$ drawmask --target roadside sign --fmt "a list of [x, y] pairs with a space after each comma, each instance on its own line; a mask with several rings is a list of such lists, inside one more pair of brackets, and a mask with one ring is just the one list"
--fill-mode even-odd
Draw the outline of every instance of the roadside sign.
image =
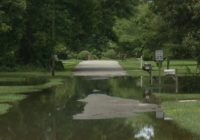
[[155, 55], [155, 60], [158, 61], [163, 61], [163, 50], [156, 50]]

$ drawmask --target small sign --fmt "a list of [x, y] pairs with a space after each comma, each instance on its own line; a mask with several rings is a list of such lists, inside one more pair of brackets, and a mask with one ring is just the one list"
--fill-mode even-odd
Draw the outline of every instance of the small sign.
[[156, 50], [155, 55], [155, 60], [158, 61], [163, 61], [163, 50]]

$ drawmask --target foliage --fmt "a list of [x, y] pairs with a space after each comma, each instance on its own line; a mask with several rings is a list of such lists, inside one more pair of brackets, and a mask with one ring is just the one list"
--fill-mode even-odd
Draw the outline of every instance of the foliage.
[[117, 58], [117, 54], [114, 49], [111, 49], [107, 50], [107, 51], [103, 53], [103, 55], [105, 58], [116, 59]]
[[[171, 41], [175, 44], [179, 44], [180, 48], [179, 51], [178, 55], [185, 54], [181, 56], [183, 57], [188, 56], [193, 56], [193, 58], [198, 58], [199, 54], [195, 53], [199, 50], [200, 46], [199, 39], [199, 27], [200, 18], [199, 14], [200, 6], [200, 2], [197, 0], [191, 1], [185, 0], [181, 1], [177, 0], [167, 0], [163, 2], [162, 0], [155, 0], [152, 7], [156, 14], [158, 14], [162, 16], [169, 27], [170, 28], [169, 35]], [[184, 49], [181, 52], [180, 50]]]
[[113, 0], [109, 1], [87, 0], [83, 0], [81, 3], [77, 0], [67, 0], [69, 1], [61, 0], [22, 0], [12, 1], [2, 0], [0, 3], [0, 54], [0, 66], [15, 67], [15, 64], [19, 65], [33, 65], [39, 67], [48, 67], [49, 58], [56, 53], [63, 59], [70, 58], [75, 58], [75, 55], [82, 50], [88, 50], [91, 52], [95, 49], [101, 53], [106, 47], [107, 42], [111, 40], [116, 41], [117, 39], [112, 29], [115, 22], [116, 17], [127, 17], [131, 15], [134, 7], [137, 3], [137, 0]]
[[64, 71], [64, 66], [62, 62], [63, 61], [56, 61], [55, 65], [55, 69], [58, 71]]
[[144, 49], [146, 50], [143, 50], [143, 58], [145, 61], [149, 61], [154, 60], [154, 52], [148, 49]]
[[77, 58], [78, 56], [78, 59], [82, 60], [86, 60], [90, 59], [91, 55], [92, 54], [88, 51], [82, 51], [78, 54]]

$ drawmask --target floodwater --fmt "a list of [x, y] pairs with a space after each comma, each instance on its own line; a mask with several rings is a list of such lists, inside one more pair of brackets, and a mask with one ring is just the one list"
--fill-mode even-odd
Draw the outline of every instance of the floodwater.
[[137, 78], [137, 81], [138, 85], [144, 89], [147, 88], [147, 89], [151, 89], [154, 91], [152, 92], [170, 93], [177, 93], [175, 92], [182, 93], [200, 93], [200, 76], [183, 76], [177, 77], [177, 84], [175, 77], [165, 76], [166, 77], [161, 77], [161, 84], [159, 88], [158, 84], [159, 86], [159, 78], [157, 77], [153, 77], [152, 79], [152, 83], [150, 82], [150, 78], [148, 77], [143, 77]]
[[36, 93], [32, 94], [26, 99], [14, 105], [14, 107], [6, 114], [0, 116], [0, 140], [198, 140], [198, 138], [186, 131], [177, 127], [173, 121], [165, 121], [161, 119], [155, 119], [155, 112], [145, 113], [141, 113], [135, 116], [127, 118], [90, 120], [74, 120], [73, 115], [82, 113], [85, 105], [86, 104], [78, 101], [78, 100], [82, 99], [91, 94], [106, 94], [106, 95], [124, 98], [135, 99], [143, 101], [142, 88], [141, 90], [140, 83], [137, 79], [126, 77], [119, 78], [114, 78], [110, 79], [106, 78], [68, 78], [63, 85], [50, 89], [44, 91], [38, 94]]

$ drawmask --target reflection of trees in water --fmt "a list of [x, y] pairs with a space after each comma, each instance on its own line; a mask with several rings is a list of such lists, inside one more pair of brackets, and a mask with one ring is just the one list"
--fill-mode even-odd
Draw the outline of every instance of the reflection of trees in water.
[[[84, 104], [76, 101], [80, 99], [83, 94], [87, 94], [87, 92], [94, 88], [98, 88], [102, 90], [109, 90], [110, 94], [120, 96], [135, 94], [137, 92], [137, 88], [130, 86], [134, 83], [129, 79], [126, 83], [126, 79], [108, 80], [106, 82], [100, 81], [95, 82], [82, 80], [83, 81], [76, 80], [72, 80], [66, 81], [65, 85], [45, 92], [44, 94], [37, 95], [33, 95], [19, 104], [16, 104], [13, 109], [9, 113], [5, 115], [0, 117], [0, 140], [134, 140], [134, 132], [141, 129], [148, 124], [152, 125], [154, 128], [155, 136], [155, 140], [169, 140], [166, 138], [170, 138], [186, 140], [191, 139], [191, 135], [182, 131], [179, 131], [178, 127], [168, 122], [156, 121], [152, 118], [150, 123], [145, 121], [145, 118], [137, 119], [139, 118], [133, 118], [134, 122], [129, 122], [124, 119], [105, 120], [101, 120], [83, 121], [72, 120], [72, 115], [82, 112]], [[98, 87], [94, 85], [98, 83]], [[130, 89], [129, 93], [126, 89]], [[103, 85], [101, 89], [100, 85]]]
[[121, 97], [125, 98], [140, 99], [142, 98], [142, 93], [141, 88], [136, 86], [136, 80], [138, 80], [130, 77], [121, 77], [123, 78], [112, 79], [110, 82], [111, 87], [112, 89], [110, 94], [113, 96]]
[[108, 94], [110, 91], [110, 86], [109, 79], [95, 79], [97, 80], [90, 78], [77, 78], [76, 81], [76, 88], [75, 92], [79, 97], [83, 98], [88, 95], [93, 93], [94, 90], [99, 90], [99, 93], [104, 94]]
[[131, 137], [132, 131], [131, 127], [123, 123], [123, 120], [91, 121], [76, 121], [72, 120], [72, 115], [81, 112], [83, 108], [83, 104], [75, 101], [71, 98], [65, 98], [66, 102], [65, 106], [58, 106], [55, 96], [55, 94], [51, 94], [51, 96], [47, 95], [37, 96], [33, 96], [20, 104], [19, 107], [15, 107], [10, 113], [2, 117], [1, 118], [0, 134], [0, 139], [7, 140], [11, 139], [14, 140], [32, 140], [30, 139], [39, 140], [57, 140], [55, 139], [62, 140], [94, 140], [111, 139], [116, 138], [116, 140], [127, 139]]

